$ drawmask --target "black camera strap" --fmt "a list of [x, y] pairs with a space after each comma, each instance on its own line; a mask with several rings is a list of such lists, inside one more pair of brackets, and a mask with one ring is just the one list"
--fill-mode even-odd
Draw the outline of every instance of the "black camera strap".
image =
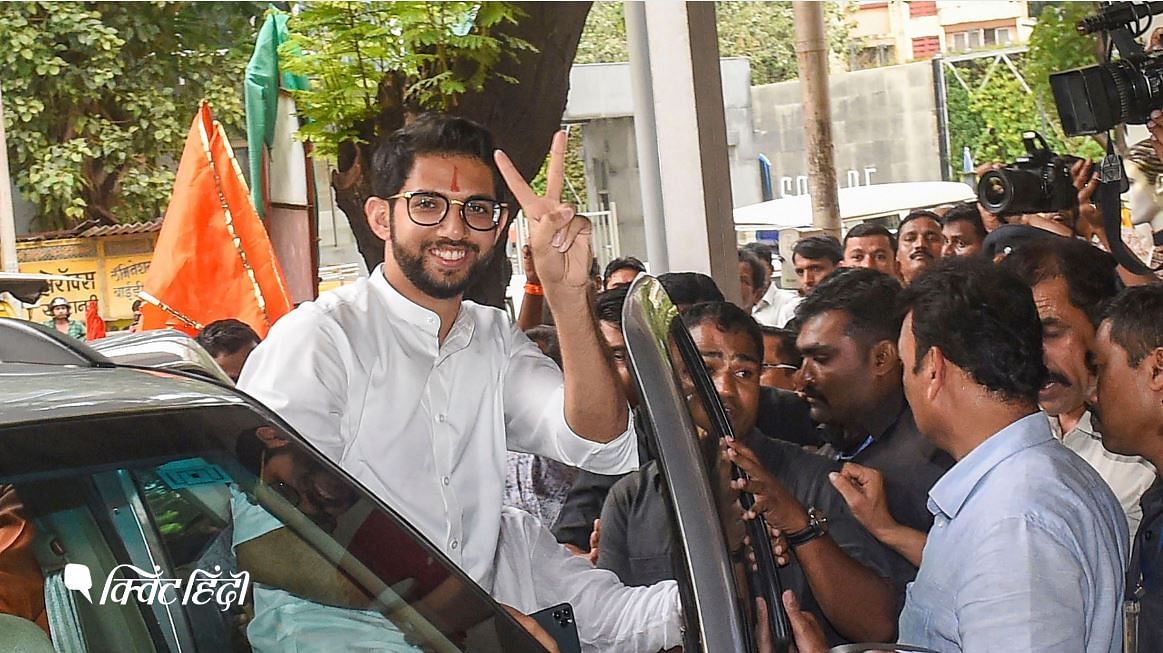
[[[1106, 148], [1107, 152], [1100, 166], [1100, 185], [1097, 191], [1099, 207], [1102, 213], [1104, 230], [1109, 244], [1111, 254], [1125, 269], [1136, 275], [1149, 275], [1163, 267], [1151, 269], [1142, 260], [1131, 251], [1122, 238], [1121, 195], [1128, 189], [1128, 182], [1121, 157], [1116, 154], [1113, 146], [1114, 140], [1113, 135], [1108, 135]], [[1157, 245], [1159, 238], [1157, 234], [1155, 240]]]

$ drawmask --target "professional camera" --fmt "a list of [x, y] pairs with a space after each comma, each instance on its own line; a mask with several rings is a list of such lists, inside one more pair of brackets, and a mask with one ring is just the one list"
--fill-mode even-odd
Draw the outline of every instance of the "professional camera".
[[1122, 58], [1112, 62], [1051, 74], [1049, 80], [1063, 128], [1069, 136], [1105, 133], [1120, 123], [1145, 124], [1153, 110], [1163, 108], [1163, 52], [1148, 53], [1133, 39], [1146, 33], [1151, 15], [1163, 13], [1163, 2], [1112, 2], [1103, 6], [1097, 14], [1081, 21], [1077, 27], [1081, 34], [1109, 33], [1110, 39], [1106, 59], [1110, 59], [1110, 45], [1117, 46]]
[[1163, 51], [1149, 54], [1137, 54], [1113, 62], [1075, 70], [1051, 74], [1050, 83], [1064, 131], [1070, 136], [1089, 135], [1108, 131], [1120, 123], [1145, 124], [1153, 110], [1163, 108]]
[[1028, 155], [1019, 158], [1011, 165], [985, 173], [979, 181], [977, 191], [979, 203], [988, 211], [996, 215], [1015, 215], [1019, 214], [1063, 211], [1073, 209], [1077, 203], [1077, 190], [1073, 185], [1071, 167], [1081, 159], [1071, 156], [1058, 156], [1051, 151], [1043, 137], [1036, 132], [1029, 131], [1022, 134]]

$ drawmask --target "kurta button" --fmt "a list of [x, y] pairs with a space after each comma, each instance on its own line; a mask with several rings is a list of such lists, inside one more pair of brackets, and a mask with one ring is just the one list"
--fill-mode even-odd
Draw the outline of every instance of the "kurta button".
[[450, 479], [447, 475], [442, 478], [443, 485], [447, 486], [450, 485]]
[[452, 540], [450, 544], [450, 548], [454, 550], [456, 550], [457, 549], [459, 544], [457, 540]]
[[445, 414], [442, 413], [437, 415], [437, 421], [441, 423], [445, 423], [447, 420], [447, 418]]

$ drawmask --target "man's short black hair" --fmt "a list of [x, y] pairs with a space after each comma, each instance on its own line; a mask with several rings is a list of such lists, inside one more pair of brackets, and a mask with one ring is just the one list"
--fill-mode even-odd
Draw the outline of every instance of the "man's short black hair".
[[622, 285], [610, 289], [597, 294], [594, 301], [595, 315], [599, 321], [608, 323], [620, 328], [622, 327], [622, 314], [629, 287]]
[[682, 315], [683, 322], [689, 330], [705, 323], [710, 322], [723, 332], [730, 333], [740, 332], [745, 334], [755, 343], [758, 360], [762, 361], [764, 354], [764, 345], [759, 325], [747, 312], [735, 305], [724, 301], [706, 302], [694, 305]]
[[381, 139], [372, 155], [370, 180], [372, 193], [376, 196], [386, 198], [401, 192], [404, 183], [412, 170], [416, 157], [421, 155], [466, 156], [480, 160], [493, 173], [494, 193], [497, 200], [506, 201], [507, 188], [493, 159], [496, 148], [492, 135], [486, 128], [470, 120], [441, 113], [425, 113], [410, 123]]
[[675, 305], [691, 305], [706, 302], [725, 302], [724, 296], [710, 276], [695, 272], [675, 272], [658, 275], [658, 280]]
[[235, 354], [246, 346], [259, 344], [260, 339], [256, 332], [247, 324], [237, 319], [229, 318], [208, 323], [198, 334], [196, 340], [213, 358], [223, 354]]
[[773, 258], [774, 252], [772, 246], [758, 241], [748, 243], [742, 246], [742, 250], [752, 253], [762, 262], [769, 266], [773, 266]]
[[843, 257], [843, 249], [840, 243], [834, 236], [811, 236], [797, 241], [793, 247], [793, 259], [797, 256], [802, 259], [829, 260], [833, 265], [837, 265]]
[[775, 337], [779, 343], [779, 353], [784, 363], [795, 365], [798, 369], [802, 364], [802, 359], [796, 345], [797, 336], [796, 332], [790, 329], [770, 326], [760, 324], [761, 335]]
[[888, 241], [892, 251], [896, 251], [896, 238], [887, 228], [880, 224], [869, 222], [865, 222], [852, 227], [845, 235], [843, 241], [842, 250], [846, 249], [847, 242], [852, 238], [865, 237], [885, 237]]
[[1108, 304], [1104, 313], [1104, 319], [1110, 322], [1110, 332], [1111, 340], [1127, 352], [1129, 365], [1134, 368], [1138, 367], [1146, 356], [1156, 349], [1163, 346], [1163, 284], [1156, 282], [1151, 284], [1131, 287], [1124, 290]]
[[903, 316], [888, 307], [894, 307], [902, 289], [900, 283], [894, 278], [879, 271], [866, 268], [842, 268], [835, 271], [826, 278], [797, 305], [795, 314], [801, 325], [816, 316], [831, 311], [843, 311], [848, 315], [849, 321], [845, 331], [847, 335], [859, 341], [867, 348], [883, 340], [897, 341]]
[[939, 347], [944, 357], [968, 373], [974, 381], [1005, 401], [1034, 405], [1048, 373], [1043, 358], [1042, 328], [1030, 289], [1014, 274], [978, 257], [953, 257], [939, 260], [923, 272], [900, 293], [899, 308], [902, 315], [912, 312], [912, 328], [916, 343], [916, 362], [913, 373], [919, 372], [921, 360], [931, 347]]
[[624, 269], [632, 269], [637, 274], [647, 272], [646, 267], [642, 261], [635, 257], [628, 256], [613, 259], [607, 265], [602, 276], [603, 280], [608, 280], [614, 272]]
[[941, 220], [940, 216], [931, 210], [924, 209], [920, 209], [909, 212], [906, 216], [899, 224], [897, 234], [907, 224], [912, 221], [923, 218], [931, 219], [939, 225], [941, 225]]
[[988, 233], [982, 220], [980, 212], [976, 203], [967, 201], [959, 203], [955, 205], [941, 217], [940, 224], [943, 226], [956, 222], [963, 222], [968, 223], [980, 239], [984, 240]]
[[764, 285], [765, 276], [765, 271], [762, 261], [754, 254], [744, 249], [739, 249], [737, 252], [738, 261], [747, 265], [750, 271], [753, 289], [758, 290], [762, 289]]
[[1113, 256], [1081, 240], [1070, 238], [1055, 238], [1038, 241], [1014, 251], [1001, 261], [1001, 267], [1010, 270], [1032, 288], [1039, 283], [1056, 278], [1062, 278], [1066, 283], [1070, 304], [1083, 311], [1096, 329], [1101, 321], [1104, 304], [1118, 294], [1120, 287], [1116, 261]]
[[546, 355], [556, 363], [559, 368], [562, 367], [561, 350], [555, 326], [542, 324], [526, 329], [524, 332], [527, 337], [542, 348]]

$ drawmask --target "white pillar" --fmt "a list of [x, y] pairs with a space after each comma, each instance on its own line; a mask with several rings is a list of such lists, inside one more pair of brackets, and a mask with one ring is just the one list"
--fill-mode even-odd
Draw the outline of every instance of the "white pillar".
[[739, 301], [740, 295], [725, 119], [714, 3], [663, 1], [645, 2], [658, 147], [667, 250], [670, 270], [710, 273], [729, 301]]
[[639, 0], [628, 0], [623, 3], [630, 63], [631, 84], [634, 112], [634, 127], [646, 243], [646, 256], [650, 271], [655, 275], [670, 271], [665, 231], [662, 190], [660, 178], [658, 141], [646, 23], [645, 3]]
[[14, 212], [11, 194], [11, 182], [8, 165], [6, 137], [4, 123], [3, 103], [2, 90], [0, 90], [0, 268], [6, 272], [19, 272], [17, 256]]

